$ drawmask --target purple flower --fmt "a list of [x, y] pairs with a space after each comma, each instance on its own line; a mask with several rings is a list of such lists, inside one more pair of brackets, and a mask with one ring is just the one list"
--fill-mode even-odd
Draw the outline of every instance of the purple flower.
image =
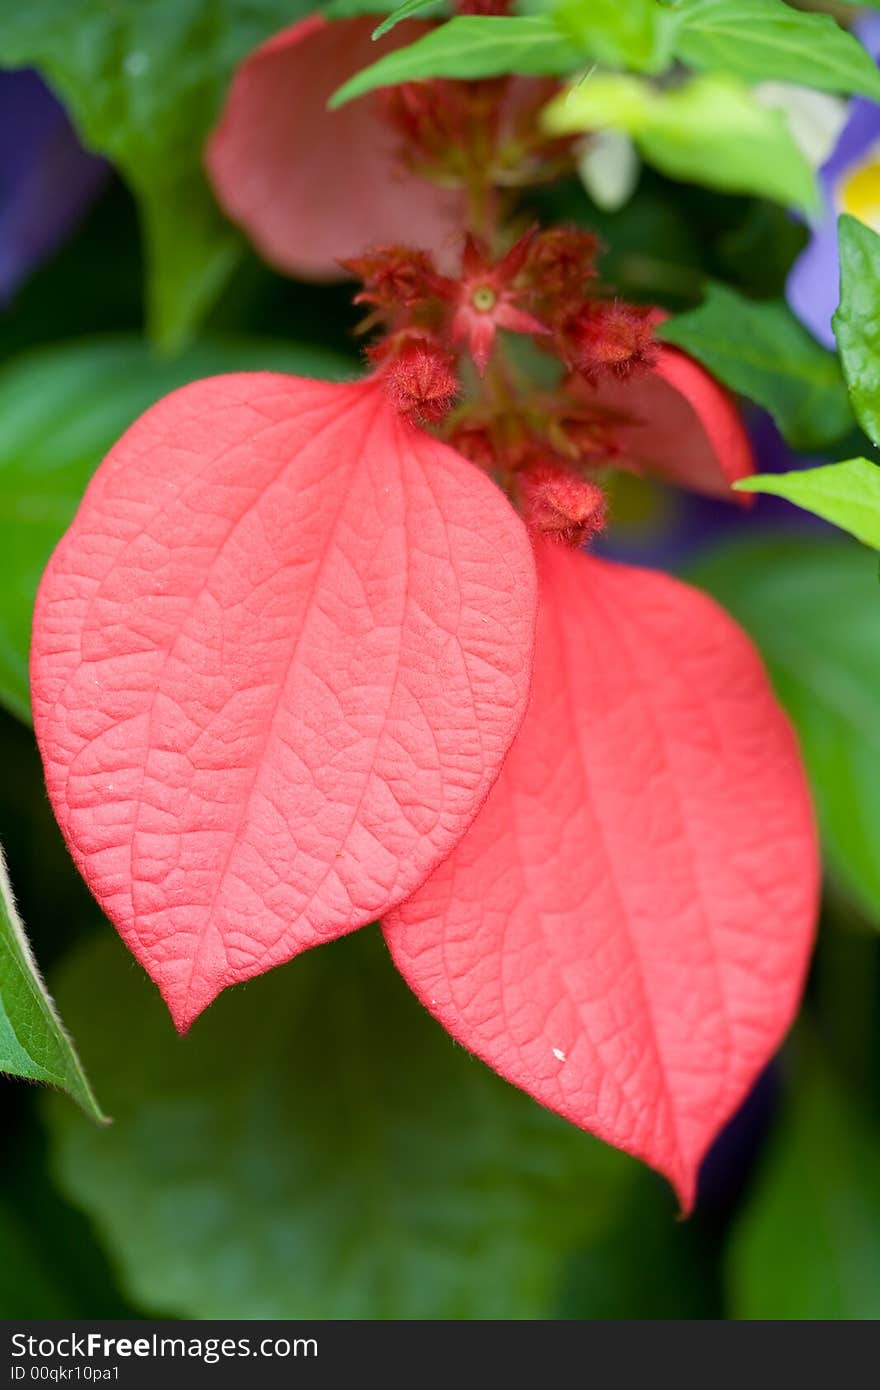
[[36, 73], [29, 70], [0, 72], [0, 305], [7, 304], [28, 275], [57, 249], [71, 233], [107, 179], [109, 171], [105, 162], [85, 151], [79, 143], [62, 108]]
[[[880, 105], [864, 98], [855, 98], [850, 102], [848, 118], [831, 155], [818, 172], [824, 208], [812, 229], [810, 242], [792, 268], [787, 285], [787, 298], [793, 311], [819, 342], [832, 349], [836, 347], [831, 322], [839, 297], [839, 275], [837, 219], [845, 211], [880, 230]], [[880, 14], [863, 18], [856, 27], [858, 37], [875, 58], [880, 58]]]

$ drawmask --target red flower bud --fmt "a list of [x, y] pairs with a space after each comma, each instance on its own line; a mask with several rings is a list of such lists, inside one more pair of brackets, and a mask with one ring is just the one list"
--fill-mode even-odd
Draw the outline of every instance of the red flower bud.
[[451, 409], [460, 390], [452, 358], [438, 346], [425, 337], [408, 340], [385, 369], [385, 384], [391, 399], [400, 412], [418, 422], [431, 423], [438, 421]]
[[437, 273], [430, 253], [412, 248], [391, 246], [378, 248], [360, 257], [343, 259], [340, 264], [363, 283], [363, 289], [355, 298], [353, 302], [371, 304], [385, 310], [393, 311], [423, 302], [434, 292], [437, 279]]
[[538, 233], [530, 246], [526, 270], [542, 302], [554, 301], [558, 307], [579, 308], [589, 281], [596, 277], [595, 259], [601, 247], [598, 239], [591, 233], [569, 228], [554, 228]]
[[597, 485], [552, 465], [537, 465], [520, 477], [520, 492], [523, 518], [529, 529], [572, 547], [579, 547], [606, 528], [607, 508], [605, 495]]
[[422, 177], [445, 181], [461, 179], [463, 159], [479, 139], [494, 147], [499, 116], [498, 92], [505, 86], [502, 79], [474, 84], [438, 78], [425, 81], [414, 81], [379, 90], [376, 98], [385, 122], [403, 140], [397, 154], [405, 166]]
[[624, 379], [640, 370], [648, 370], [657, 363], [658, 348], [652, 336], [657, 313], [653, 308], [612, 301], [585, 305], [566, 328], [573, 365], [587, 376], [613, 375]]

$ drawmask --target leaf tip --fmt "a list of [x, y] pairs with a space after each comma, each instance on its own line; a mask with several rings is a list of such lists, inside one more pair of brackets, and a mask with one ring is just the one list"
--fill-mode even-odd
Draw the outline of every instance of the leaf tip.
[[330, 112], [336, 110], [349, 102], [356, 93], [351, 91], [354, 84], [354, 78], [344, 83], [332, 93], [327, 102], [327, 108]]
[[173, 1025], [180, 1038], [185, 1037], [194, 1023], [214, 999], [216, 994], [206, 1001], [195, 1001], [190, 994], [182, 999], [164, 991], [160, 985], [160, 991], [170, 1014]]
[[162, 998], [177, 1034], [182, 1038], [186, 1036], [195, 1022], [223, 991], [227, 984], [208, 980], [185, 980], [178, 976], [170, 976], [166, 978], [148, 971]]

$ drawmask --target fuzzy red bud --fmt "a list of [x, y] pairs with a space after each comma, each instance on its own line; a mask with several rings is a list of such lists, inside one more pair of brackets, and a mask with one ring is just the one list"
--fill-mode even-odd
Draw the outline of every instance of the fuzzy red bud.
[[652, 334], [657, 315], [653, 309], [617, 301], [595, 303], [584, 307], [575, 317], [568, 329], [574, 365], [588, 376], [608, 373], [625, 378], [640, 370], [647, 370], [655, 364], [658, 350]]
[[385, 369], [386, 387], [396, 407], [401, 413], [418, 422], [429, 423], [437, 422], [452, 408], [459, 391], [459, 383], [451, 357], [428, 339], [418, 339], [406, 343]]
[[435, 292], [437, 273], [430, 253], [418, 249], [391, 246], [378, 248], [362, 256], [343, 260], [339, 264], [363, 282], [363, 288], [353, 302], [371, 304], [385, 310], [396, 310], [422, 302]]
[[579, 547], [603, 530], [607, 519], [607, 505], [605, 495], [597, 485], [562, 469], [547, 465], [534, 467], [520, 477], [520, 491], [523, 519], [531, 530], [572, 547]]

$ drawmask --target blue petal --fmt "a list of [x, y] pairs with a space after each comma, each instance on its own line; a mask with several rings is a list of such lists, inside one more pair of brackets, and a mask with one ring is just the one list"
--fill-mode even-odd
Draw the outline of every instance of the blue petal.
[[25, 70], [0, 73], [0, 303], [7, 303], [29, 274], [67, 239], [107, 179], [109, 170], [105, 162], [85, 151], [79, 143], [61, 106], [35, 72]]

